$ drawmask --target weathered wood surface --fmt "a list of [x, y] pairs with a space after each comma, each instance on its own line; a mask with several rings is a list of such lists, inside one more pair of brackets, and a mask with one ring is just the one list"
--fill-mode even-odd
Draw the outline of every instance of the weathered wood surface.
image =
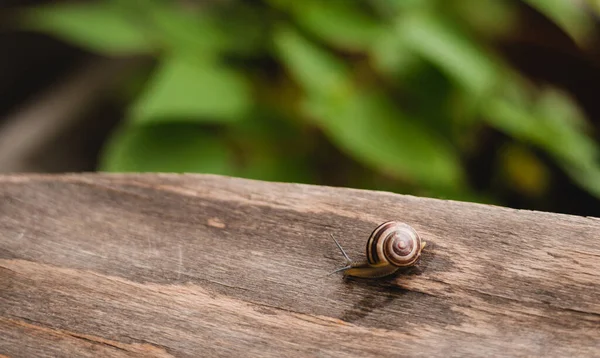
[[[296, 356], [418, 356], [547, 356], [566, 357], [600, 356], [600, 220], [595, 219], [356, 190], [252, 181], [215, 176], [185, 175], [85, 175], [28, 175], [0, 176], [0, 353], [11, 357], [74, 356], [105, 357]], [[363, 247], [373, 227], [388, 219], [406, 220], [430, 243], [418, 267], [384, 280], [358, 280], [324, 275], [343, 264], [343, 259], [328, 234], [333, 233], [355, 259], [364, 257]]]

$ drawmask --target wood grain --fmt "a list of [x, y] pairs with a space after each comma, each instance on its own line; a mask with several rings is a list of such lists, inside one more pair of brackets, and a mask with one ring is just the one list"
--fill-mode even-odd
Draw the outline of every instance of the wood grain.
[[[506, 356], [600, 357], [600, 219], [588, 218], [422, 198], [379, 192], [290, 184], [270, 183], [206, 175], [135, 175], [76, 174], [70, 175], [0, 175], [0, 355], [15, 357], [97, 357], [175, 357], [224, 356], [288, 357]], [[335, 235], [353, 258], [363, 258], [366, 238], [379, 223], [392, 219], [406, 221], [429, 243], [418, 266], [384, 280], [343, 279], [340, 275], [325, 276], [344, 262], [328, 234]]]

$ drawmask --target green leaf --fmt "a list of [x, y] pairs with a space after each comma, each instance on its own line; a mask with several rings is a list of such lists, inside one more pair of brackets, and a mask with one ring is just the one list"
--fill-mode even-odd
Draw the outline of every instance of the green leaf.
[[587, 0], [586, 2], [589, 7], [598, 15], [600, 15], [600, 0]]
[[517, 7], [521, 4], [512, 1], [482, 0], [475, 1], [469, 0], [453, 0], [455, 1], [443, 3], [448, 7], [448, 12], [462, 22], [468, 25], [470, 32], [475, 34], [479, 37], [493, 38], [499, 36], [510, 34], [511, 30], [518, 26], [518, 18], [519, 12]]
[[[558, 92], [546, 91], [539, 94], [536, 102], [528, 105], [510, 100], [498, 98], [491, 100], [484, 113], [488, 122], [516, 138], [533, 143], [548, 151], [559, 159], [574, 162], [595, 158], [597, 150], [595, 143], [583, 131], [583, 118], [579, 118], [575, 105], [565, 96], [561, 96]], [[572, 117], [564, 116], [567, 114]]]
[[589, 14], [585, 6], [581, 2], [570, 0], [525, 0], [528, 4], [544, 14], [558, 25], [580, 45], [585, 45], [590, 38], [594, 30], [594, 20]]
[[245, 79], [238, 73], [225, 67], [200, 61], [194, 61], [184, 56], [171, 56], [164, 59], [157, 71], [153, 76], [145, 91], [133, 106], [133, 119], [138, 122], [158, 122], [184, 119], [185, 120], [201, 122], [228, 122], [240, 120], [250, 107], [252, 99], [249, 86]]
[[47, 33], [74, 44], [95, 52], [112, 55], [125, 55], [149, 52], [155, 49], [156, 45], [135, 19], [120, 11], [108, 2], [95, 2], [78, 4], [68, 3], [36, 7], [30, 9], [24, 12], [22, 18], [22, 23], [25, 28]]
[[461, 86], [474, 95], [481, 96], [491, 90], [496, 84], [499, 70], [493, 59], [489, 57], [488, 53], [465, 35], [459, 32], [456, 28], [445, 22], [442, 18], [428, 13], [415, 12], [398, 18], [396, 29], [397, 36], [401, 37], [406, 45], [415, 52], [438, 67]]
[[439, 0], [371, 0], [373, 7], [378, 10], [378, 13], [385, 17], [390, 16], [395, 17], [398, 13], [403, 12], [409, 12], [422, 9], [427, 9], [431, 8], [436, 5]]
[[147, 1], [134, 4], [121, 0], [132, 5], [131, 10], [135, 10], [157, 38], [167, 47], [178, 54], [184, 53], [189, 56], [206, 60], [215, 60], [228, 46], [228, 40], [218, 25], [218, 20], [209, 10], [197, 11], [192, 11], [177, 2]]
[[455, 190], [463, 187], [463, 172], [459, 162], [457, 153], [443, 139], [438, 137], [427, 129], [410, 120], [392, 106], [385, 97], [378, 94], [361, 93], [354, 96], [334, 101], [323, 98], [308, 98], [305, 109], [323, 129], [333, 142], [345, 150], [356, 159], [387, 174], [412, 181], [422, 186], [444, 190]]
[[363, 50], [369, 47], [382, 30], [381, 26], [374, 18], [369, 16], [359, 8], [355, 2], [342, 1], [338, 0], [318, 1], [312, 1], [307, 0], [297, 3], [293, 11], [297, 21], [301, 26], [324, 40], [331, 45], [334, 46], [352, 50]]
[[387, 31], [382, 31], [378, 37], [372, 42], [369, 52], [373, 65], [378, 72], [387, 75], [406, 75], [410, 73], [424, 61], [417, 56], [411, 48], [402, 38], [395, 33], [393, 29], [387, 29]]
[[225, 143], [217, 137], [203, 131], [201, 127], [191, 124], [176, 124], [172, 123], [167, 125], [133, 126], [129, 125], [121, 128], [112, 137], [104, 150], [99, 170], [114, 172], [191, 172], [230, 175], [233, 171], [231, 155]]
[[307, 93], [304, 110], [307, 115], [319, 125], [335, 144], [344, 149], [356, 159], [385, 173], [417, 182], [421, 185], [447, 189], [461, 188], [463, 184], [463, 173], [457, 157], [452, 148], [425, 128], [410, 121], [401, 114], [380, 94], [357, 93], [343, 65], [330, 55], [290, 30], [278, 31], [276, 39], [278, 53]]
[[585, 132], [585, 120], [575, 104], [566, 96], [552, 90], [547, 90], [540, 93], [534, 103], [526, 104], [524, 100], [518, 101], [506, 98], [497, 98], [489, 102], [484, 109], [484, 118], [493, 126], [522, 141], [530, 143], [548, 152], [565, 171], [580, 185], [596, 196], [600, 198], [600, 148]]
[[547, 89], [541, 93], [534, 109], [537, 116], [544, 118], [550, 128], [545, 146], [553, 153], [565, 171], [581, 186], [596, 196], [600, 198], [600, 146], [589, 136], [584, 132], [590, 129], [584, 115], [575, 103], [565, 94], [552, 89]]
[[337, 59], [331, 54], [320, 48], [303, 37], [292, 29], [280, 28], [275, 32], [274, 37], [275, 46], [277, 54], [296, 80], [298, 81], [305, 91], [312, 93], [318, 93], [330, 95], [346, 91], [348, 84], [348, 76], [347, 71], [342, 62]]

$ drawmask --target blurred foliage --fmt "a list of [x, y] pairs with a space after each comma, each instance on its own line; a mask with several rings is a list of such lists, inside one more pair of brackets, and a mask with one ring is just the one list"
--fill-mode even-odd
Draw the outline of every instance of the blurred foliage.
[[[113, 56], [143, 54], [155, 57], [158, 63], [140, 92], [131, 100], [127, 118], [106, 145], [100, 170], [116, 171], [159, 171], [216, 173], [269, 180], [321, 183], [338, 182], [347, 185], [478, 201], [494, 201], [494, 194], [476, 192], [470, 184], [463, 162], [477, 150], [477, 136], [485, 127], [496, 130], [513, 139], [494, 157], [499, 177], [526, 195], [541, 196], [550, 184], [549, 171], [537, 153], [547, 155], [580, 186], [600, 199], [599, 145], [593, 140], [586, 119], [572, 99], [557, 88], [536, 86], [514, 70], [493, 48], [492, 41], [509, 33], [517, 22], [518, 2], [505, 0], [367, 0], [359, 2], [339, 0], [187, 1], [146, 1], [106, 0], [95, 2], [67, 3], [27, 9], [21, 19], [25, 28], [48, 33], [97, 53]], [[591, 13], [581, 2], [566, 0], [522, 0], [556, 23], [582, 48], [588, 46], [595, 24]], [[334, 147], [343, 154], [334, 163], [323, 159]]]

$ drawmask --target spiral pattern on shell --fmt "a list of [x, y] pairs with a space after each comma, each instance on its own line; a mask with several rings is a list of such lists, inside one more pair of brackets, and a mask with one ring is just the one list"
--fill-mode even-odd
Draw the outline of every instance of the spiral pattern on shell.
[[381, 224], [372, 232], [367, 242], [366, 253], [369, 264], [374, 265], [380, 264], [385, 262], [400, 267], [412, 266], [420, 257], [422, 247], [421, 243], [421, 239], [416, 231], [407, 224], [395, 221], [389, 221]]

